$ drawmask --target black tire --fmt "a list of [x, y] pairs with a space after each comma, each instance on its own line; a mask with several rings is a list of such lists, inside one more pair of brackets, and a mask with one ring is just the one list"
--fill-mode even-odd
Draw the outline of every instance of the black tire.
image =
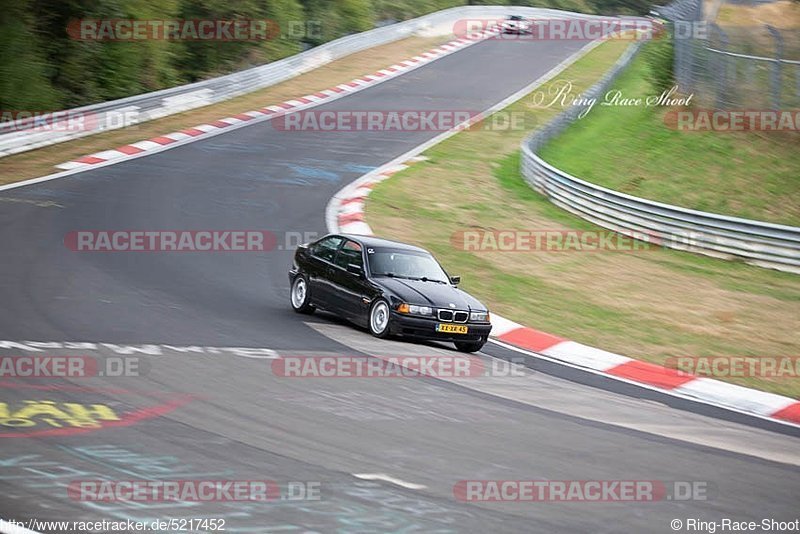
[[481, 340], [474, 342], [454, 342], [456, 349], [462, 352], [472, 353], [480, 350], [484, 346], [486, 342], [486, 338], [482, 338]]
[[293, 310], [298, 313], [307, 314], [312, 314], [316, 309], [310, 302], [310, 292], [308, 286], [308, 282], [304, 275], [298, 275], [293, 282], [290, 292], [290, 300]]
[[389, 330], [390, 308], [388, 302], [383, 299], [377, 299], [370, 308], [369, 315], [367, 319], [368, 327], [371, 334], [375, 337], [383, 339], [387, 338], [389, 335]]

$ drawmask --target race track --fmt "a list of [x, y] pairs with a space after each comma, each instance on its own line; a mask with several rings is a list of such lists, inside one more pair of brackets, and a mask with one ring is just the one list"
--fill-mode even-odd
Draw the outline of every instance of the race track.
[[[464, 379], [296, 379], [277, 377], [272, 366], [276, 355], [450, 354], [450, 347], [380, 341], [325, 314], [298, 316], [289, 308], [287, 275], [292, 252], [286, 248], [263, 253], [77, 253], [64, 246], [65, 235], [76, 230], [268, 230], [279, 236], [325, 232], [325, 205], [343, 185], [431, 138], [439, 132], [285, 132], [265, 121], [160, 153], [42, 183], [0, 192], [0, 329], [1, 355], [70, 354], [106, 359], [124, 356], [125, 345], [151, 345], [130, 356], [140, 359], [140, 377], [0, 381], [0, 400], [10, 412], [1, 416], [0, 518], [58, 520], [224, 518], [227, 532], [670, 532], [670, 519], [795, 519], [800, 488], [800, 442], [796, 430], [723, 412], [527, 357], [490, 343], [481, 356], [488, 362], [522, 357], [528, 365], [523, 376]], [[585, 44], [571, 41], [521, 42], [490, 40], [464, 49], [397, 78], [316, 108], [320, 110], [483, 110], [537, 79]], [[709, 488], [707, 500], [607, 503], [466, 503], [453, 496], [458, 481], [489, 479], [695, 481]], [[90, 502], [72, 498], [66, 490], [73, 481], [155, 479], [273, 480], [286, 487], [292, 482], [319, 482], [320, 499], [269, 502], [161, 503]], [[78, 427], [46, 415], [46, 405], [65, 409], [86, 410], [101, 427]], [[27, 404], [40, 410], [26, 418], [19, 414]], [[63, 343], [47, 348], [27, 341]], [[93, 343], [65, 348], [64, 342]]]

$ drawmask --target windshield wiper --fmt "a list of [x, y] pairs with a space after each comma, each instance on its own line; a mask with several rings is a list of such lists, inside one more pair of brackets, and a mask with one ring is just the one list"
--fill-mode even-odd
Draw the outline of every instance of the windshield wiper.
[[398, 275], [392, 272], [388, 272], [384, 273], [376, 273], [376, 276], [383, 276], [400, 279], [405, 279], [414, 281], [433, 282], [443, 284], [447, 284], [447, 282], [442, 280], [425, 277], [417, 277]]
[[419, 280], [417, 279], [401, 275], [398, 275], [392, 272], [389, 272], [385, 273], [377, 273], [376, 276], [384, 276], [392, 278], [404, 279]]

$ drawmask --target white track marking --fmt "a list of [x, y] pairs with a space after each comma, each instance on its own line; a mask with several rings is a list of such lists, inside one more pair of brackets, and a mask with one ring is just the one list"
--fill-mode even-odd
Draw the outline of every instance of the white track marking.
[[420, 490], [427, 488], [427, 486], [406, 481], [381, 473], [366, 473], [364, 474], [353, 474], [354, 477], [365, 480], [376, 481], [374, 480], [384, 481], [407, 489]]
[[176, 354], [199, 355], [228, 355], [256, 359], [275, 359], [279, 358], [278, 352], [273, 349], [256, 347], [219, 347], [192, 345], [150, 344], [118, 344], [99, 342], [88, 342], [24, 341], [12, 341], [0, 340], [0, 351], [31, 352], [42, 352], [54, 350], [93, 351], [109, 352], [124, 355], [140, 355], [159, 356]]

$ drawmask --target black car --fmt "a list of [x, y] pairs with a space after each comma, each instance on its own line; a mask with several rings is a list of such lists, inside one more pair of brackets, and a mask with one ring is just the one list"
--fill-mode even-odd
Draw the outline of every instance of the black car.
[[291, 287], [290, 298], [293, 309], [300, 313], [312, 313], [317, 307], [336, 313], [361, 326], [368, 328], [375, 337], [384, 338], [390, 335], [453, 342], [458, 350], [472, 352], [479, 350], [486, 342], [491, 329], [489, 312], [479, 301], [457, 287], [460, 277], [450, 277], [430, 253], [418, 247], [394, 241], [358, 235], [333, 234], [297, 248], [289, 275]]

